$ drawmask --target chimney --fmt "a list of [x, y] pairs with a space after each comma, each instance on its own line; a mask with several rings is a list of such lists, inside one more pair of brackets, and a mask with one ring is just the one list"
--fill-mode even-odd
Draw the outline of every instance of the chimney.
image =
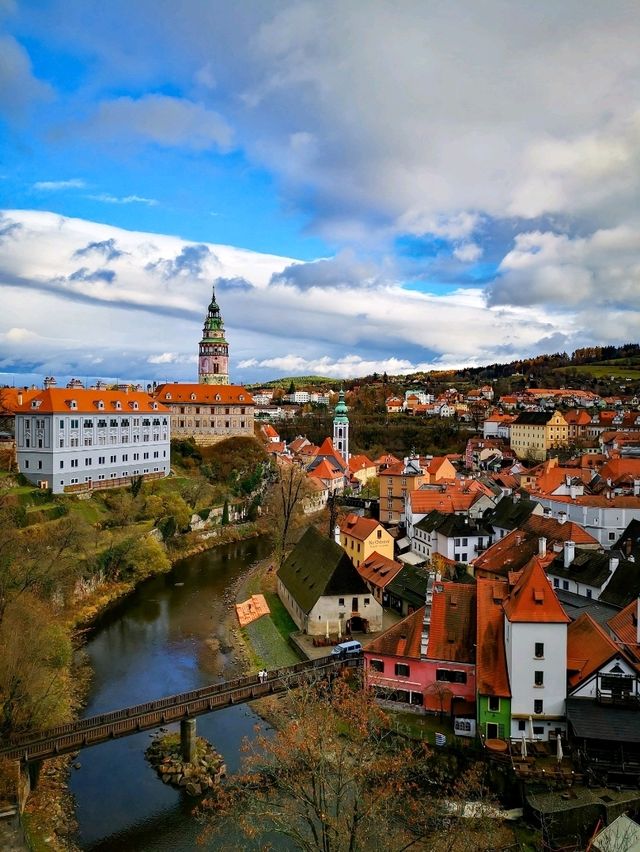
[[624, 542], [624, 552], [627, 559], [631, 555], [633, 547], [633, 541], [631, 538], [627, 538]]
[[22, 391], [18, 391], [17, 396], [17, 403], [20, 407], [23, 403], [23, 396]]
[[567, 517], [567, 513], [563, 511], [559, 512], [558, 521], [561, 525], [562, 524], [566, 523]]
[[564, 567], [567, 568], [571, 565], [574, 560], [575, 556], [575, 542], [571, 541], [566, 541], [564, 544]]
[[538, 554], [540, 558], [545, 558], [547, 551], [547, 541], [545, 537], [540, 537], [538, 543]]
[[428, 651], [431, 617], [434, 579], [434, 573], [429, 572], [427, 582], [425, 601], [425, 611], [423, 621], [423, 625], [421, 641], [421, 656], [424, 657], [427, 655]]
[[619, 558], [616, 556], [610, 555], [609, 560], [609, 569], [612, 574], [615, 571], [618, 566], [619, 562]]
[[519, 501], [521, 496], [519, 492], [515, 491], [514, 491], [512, 496], [513, 500], [514, 503]]
[[570, 496], [571, 500], [575, 500], [577, 498], [578, 494], [578, 488], [575, 484], [571, 484], [570, 487]]

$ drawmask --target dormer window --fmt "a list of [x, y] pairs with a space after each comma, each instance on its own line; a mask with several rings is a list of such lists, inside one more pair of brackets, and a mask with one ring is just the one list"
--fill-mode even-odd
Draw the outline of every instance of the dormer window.
[[121, 410], [121, 403], [119, 400], [115, 402], [115, 406], [116, 410]]
[[242, 395], [239, 396], [239, 400], [240, 402], [244, 401], [244, 396]]
[[157, 410], [158, 406], [156, 402], [155, 401], [151, 403], [151, 406], [153, 410]]
[[166, 393], [165, 395], [165, 399], [167, 400], [171, 400], [171, 398], [172, 398], [170, 393]]
[[132, 409], [134, 410], [138, 410], [139, 406], [137, 401], [133, 401], [131, 404]]
[[190, 399], [193, 400], [197, 399], [196, 398], [196, 394], [195, 393], [191, 393], [190, 395]]
[[71, 399], [73, 400], [70, 400], [69, 405], [70, 409], [75, 410], [77, 409], [77, 402], [75, 399]]
[[220, 394], [216, 394], [215, 399], [216, 401], [220, 401], [221, 400], [221, 396]]
[[97, 406], [99, 410], [103, 410], [104, 408], [104, 401], [102, 400], [98, 400], [97, 402]]
[[37, 409], [40, 405], [40, 400], [32, 400], [31, 405], [32, 409]]

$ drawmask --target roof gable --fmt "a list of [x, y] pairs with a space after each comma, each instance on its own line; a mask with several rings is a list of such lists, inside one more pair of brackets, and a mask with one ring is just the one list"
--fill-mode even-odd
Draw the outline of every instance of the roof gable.
[[430, 659], [469, 663], [473, 663], [475, 659], [476, 625], [476, 591], [474, 585], [448, 582], [438, 582], [433, 587], [431, 621], [429, 633], [427, 656]]
[[533, 557], [528, 563], [510, 594], [503, 604], [505, 614], [510, 622], [539, 623], [569, 623], [569, 619], [553, 590], [541, 562], [537, 557]]

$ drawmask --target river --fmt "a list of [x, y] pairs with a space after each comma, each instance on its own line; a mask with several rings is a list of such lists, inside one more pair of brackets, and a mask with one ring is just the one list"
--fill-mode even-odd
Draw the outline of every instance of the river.
[[[268, 555], [271, 544], [265, 539], [253, 539], [216, 548], [178, 563], [169, 574], [150, 579], [106, 615], [85, 646], [95, 676], [83, 715], [89, 716], [185, 691], [240, 674], [231, 656], [225, 619], [230, 603], [230, 589], [249, 564]], [[200, 849], [196, 839], [202, 828], [193, 817], [194, 800], [162, 783], [143, 757], [151, 735], [146, 732], [82, 750], [78, 758], [79, 768], [71, 771], [70, 787], [75, 799], [79, 831], [77, 841], [84, 850], [99, 852], [189, 852]], [[198, 733], [207, 738], [224, 757], [230, 771], [238, 766], [241, 740], [254, 733], [254, 724], [261, 722], [249, 705], [240, 705], [197, 718]]]

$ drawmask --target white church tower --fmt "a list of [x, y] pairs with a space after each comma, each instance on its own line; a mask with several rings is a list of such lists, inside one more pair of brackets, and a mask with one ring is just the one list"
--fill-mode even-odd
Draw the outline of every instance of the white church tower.
[[339, 396], [339, 401], [336, 406], [334, 411], [333, 430], [333, 444], [336, 450], [340, 453], [347, 464], [349, 460], [349, 422], [347, 414], [348, 410], [344, 400], [345, 392], [341, 389]]

